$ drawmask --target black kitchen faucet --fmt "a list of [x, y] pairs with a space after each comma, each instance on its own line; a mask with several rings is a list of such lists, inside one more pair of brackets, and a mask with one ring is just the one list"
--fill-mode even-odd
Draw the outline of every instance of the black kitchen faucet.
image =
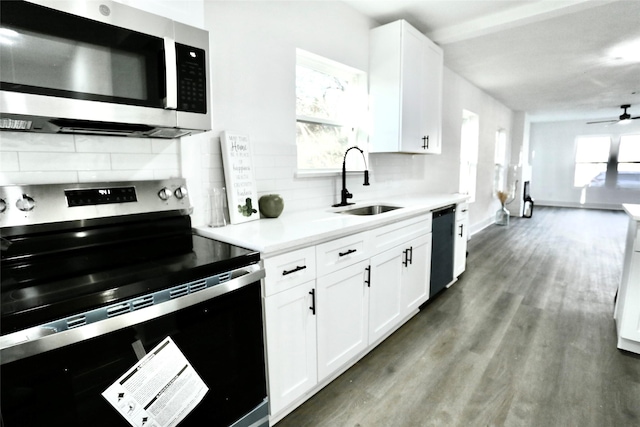
[[363, 151], [359, 148], [354, 146], [347, 149], [344, 156], [343, 160], [342, 171], [342, 180], [341, 199], [340, 203], [332, 205], [334, 207], [338, 207], [350, 205], [355, 204], [347, 202], [347, 199], [354, 197], [346, 188], [346, 159], [348, 152], [354, 149], [358, 150], [362, 154], [365, 164], [364, 177], [364, 181], [363, 186], [369, 186], [369, 172], [366, 167], [366, 159]]

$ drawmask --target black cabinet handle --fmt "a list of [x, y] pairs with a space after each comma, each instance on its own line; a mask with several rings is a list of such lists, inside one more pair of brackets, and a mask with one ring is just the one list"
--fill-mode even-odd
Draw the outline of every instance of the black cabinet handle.
[[369, 266], [365, 268], [365, 269], [367, 273], [367, 280], [365, 280], [365, 285], [366, 283], [367, 287], [370, 287], [371, 283], [371, 267]]
[[282, 274], [284, 276], [297, 272], [303, 270], [307, 268], [306, 266], [295, 266], [297, 267], [291, 270], [284, 270]]
[[422, 138], [423, 142], [422, 148], [424, 149], [428, 149], [429, 147], [429, 136], [427, 135]]
[[463, 237], [463, 224], [462, 224], [459, 226], [460, 228], [459, 236], [462, 237]]
[[354, 249], [350, 249], [345, 252], [339, 252], [339, 256], [342, 257], [356, 252], [358, 250]]
[[315, 289], [313, 289], [308, 293], [311, 295], [312, 299], [312, 304], [309, 308], [312, 312], [313, 316], [314, 315], [316, 314], [315, 295]]
[[409, 261], [408, 259], [410, 265], [412, 265], [413, 255], [413, 248], [412, 246], [408, 249], [409, 259]]
[[409, 262], [409, 253], [408, 255], [409, 249], [407, 249], [403, 251], [404, 258], [403, 263], [404, 266], [407, 267]]

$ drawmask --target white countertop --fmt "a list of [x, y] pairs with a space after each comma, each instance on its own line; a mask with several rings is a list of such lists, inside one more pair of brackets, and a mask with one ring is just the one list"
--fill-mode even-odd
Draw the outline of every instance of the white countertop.
[[[398, 198], [388, 198], [383, 201], [377, 200], [364, 201], [347, 207], [322, 209], [287, 213], [286, 209], [279, 218], [271, 219], [265, 218], [244, 223], [215, 228], [203, 226], [193, 227], [197, 234], [261, 252], [263, 256], [270, 256], [331, 240], [347, 235], [367, 230], [432, 211], [441, 207], [466, 201], [467, 196], [459, 194], [435, 194]], [[364, 216], [337, 214], [338, 211], [375, 204], [383, 204], [393, 206], [401, 206], [402, 208], [376, 215]]]
[[640, 204], [623, 204], [624, 209], [630, 217], [636, 221], [640, 221]]

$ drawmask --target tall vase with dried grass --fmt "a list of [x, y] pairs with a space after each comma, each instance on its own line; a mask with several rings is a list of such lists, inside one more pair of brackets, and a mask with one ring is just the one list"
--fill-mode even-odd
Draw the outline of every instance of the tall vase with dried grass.
[[501, 203], [501, 207], [496, 213], [495, 224], [499, 225], [509, 226], [509, 221], [510, 213], [506, 207], [506, 202], [509, 196], [508, 192], [501, 191], [497, 191], [497, 197]]

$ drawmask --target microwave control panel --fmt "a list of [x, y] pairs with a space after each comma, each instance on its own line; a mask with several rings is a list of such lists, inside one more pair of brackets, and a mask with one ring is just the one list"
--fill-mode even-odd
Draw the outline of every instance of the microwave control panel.
[[178, 110], [188, 112], [203, 113], [207, 113], [206, 96], [206, 78], [205, 51], [201, 49], [188, 46], [182, 44], [176, 43], [177, 67], [178, 89]]

